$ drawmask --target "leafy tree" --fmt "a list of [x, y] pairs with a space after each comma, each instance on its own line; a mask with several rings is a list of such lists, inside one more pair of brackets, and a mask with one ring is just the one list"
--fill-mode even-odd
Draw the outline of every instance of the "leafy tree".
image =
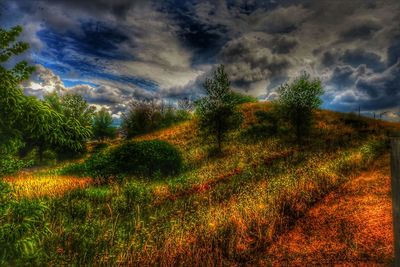
[[309, 133], [311, 129], [313, 121], [313, 113], [322, 103], [320, 97], [323, 93], [323, 88], [319, 79], [311, 79], [309, 74], [305, 73], [298, 77], [291, 83], [284, 83], [278, 90], [279, 97], [277, 101], [279, 112], [283, 118], [287, 120], [293, 129], [298, 142], [301, 142]]
[[55, 92], [49, 94], [44, 96], [44, 100], [56, 111], [62, 114], [69, 119], [75, 119], [84, 127], [90, 128], [92, 125], [93, 118], [95, 111], [95, 107], [89, 105], [82, 95], [75, 93], [68, 93], [60, 95]]
[[224, 65], [221, 65], [215, 70], [213, 78], [208, 78], [204, 83], [204, 87], [206, 91], [207, 95], [196, 102], [196, 114], [198, 118], [198, 124], [200, 133], [205, 139], [209, 139], [216, 143], [216, 152], [219, 153], [222, 151], [222, 144], [225, 139], [228, 132], [239, 127], [243, 119], [241, 112], [237, 108], [236, 98], [232, 97], [232, 92], [230, 88], [230, 82], [227, 74], [224, 69]]
[[106, 138], [114, 138], [116, 134], [116, 128], [112, 126], [112, 121], [113, 123], [112, 117], [109, 113], [105, 108], [102, 108], [101, 110], [96, 113], [95, 113], [93, 121], [93, 130], [94, 138], [100, 140], [102, 140]]
[[9, 30], [0, 29], [0, 110], [0, 151], [7, 147], [14, 146], [14, 150], [19, 149], [14, 145], [22, 143], [14, 141], [23, 139], [39, 140], [43, 143], [59, 146], [67, 147], [73, 150], [78, 150], [82, 148], [81, 140], [89, 137], [91, 131], [83, 126], [75, 119], [67, 118], [55, 110], [48, 104], [39, 100], [34, 97], [25, 96], [19, 85], [23, 80], [27, 79], [34, 69], [24, 61], [17, 63], [14, 67], [7, 69], [4, 64], [14, 55], [17, 55], [25, 51], [30, 46], [26, 43], [15, 41], [23, 29], [19, 25]]

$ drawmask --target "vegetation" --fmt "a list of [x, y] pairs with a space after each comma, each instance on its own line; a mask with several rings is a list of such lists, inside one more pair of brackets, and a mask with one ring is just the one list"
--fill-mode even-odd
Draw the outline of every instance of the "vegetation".
[[113, 121], [111, 116], [108, 111], [104, 108], [103, 108], [96, 113], [95, 114], [93, 120], [93, 134], [95, 139], [102, 141], [107, 138], [115, 138], [116, 134], [116, 128], [112, 126]]
[[278, 90], [279, 98], [277, 107], [279, 108], [282, 118], [288, 121], [296, 136], [296, 140], [300, 142], [307, 136], [308, 136], [312, 126], [313, 118], [313, 113], [322, 103], [320, 97], [323, 93], [323, 91], [320, 80], [316, 79], [312, 80], [308, 74], [304, 73], [290, 84], [288, 83], [283, 84]]
[[138, 135], [151, 132], [160, 129], [168, 127], [176, 123], [186, 120], [190, 118], [190, 113], [184, 109], [177, 109], [164, 103], [164, 101], [148, 100], [135, 100], [130, 103], [127, 113], [123, 115], [123, 119], [121, 127], [128, 138]]
[[[11, 56], [20, 54], [29, 47], [27, 43], [16, 42], [16, 39], [23, 29], [20, 27], [15, 27], [8, 31], [0, 28], [0, 59], [2, 64], [0, 67], [0, 83], [2, 87], [0, 91], [0, 151], [5, 151], [9, 156], [13, 157], [16, 152], [24, 146], [24, 143], [32, 143], [39, 148], [40, 153], [44, 151], [43, 147], [49, 145], [57, 149], [74, 151], [75, 152], [83, 149], [82, 141], [90, 137], [91, 133], [91, 128], [86, 127], [74, 118], [68, 117], [52, 108], [48, 103], [41, 101], [34, 97], [29, 97], [24, 95], [19, 85], [23, 80], [27, 79], [34, 69], [25, 62], [20, 62], [10, 69], [6, 69], [3, 65]], [[9, 160], [8, 163], [13, 162]]]
[[[187, 165], [184, 172], [175, 174], [167, 179], [143, 179], [135, 174], [125, 174], [124, 182], [98, 186], [89, 182], [79, 187], [78, 181], [90, 181], [84, 177], [62, 176], [56, 175], [60, 171], [44, 171], [31, 174], [29, 179], [11, 179], [7, 181], [17, 193], [12, 198], [17, 202], [24, 199], [45, 205], [42, 223], [35, 226], [38, 243], [33, 249], [34, 254], [20, 252], [12, 259], [37, 261], [42, 264], [93, 265], [119, 263], [123, 265], [189, 265], [232, 264], [254, 260], [258, 252], [293, 221], [306, 211], [309, 206], [370, 163], [386, 149], [384, 130], [395, 125], [381, 122], [377, 132], [374, 123], [368, 123], [367, 135], [358, 135], [357, 130], [350, 126], [346, 126], [343, 115], [325, 111], [317, 111], [313, 145], [302, 150], [282, 142], [280, 138], [269, 136], [252, 143], [244, 142], [240, 138], [233, 138], [226, 148], [230, 152], [223, 158], [209, 159], [192, 131], [195, 121], [189, 121], [170, 128], [139, 137], [135, 141], [160, 139], [174, 145], [181, 151]], [[269, 104], [253, 103], [241, 107], [244, 117], [243, 127], [231, 133], [237, 137], [255, 120], [257, 111], [270, 109]], [[65, 180], [65, 184], [60, 181], [54, 184], [54, 190], [47, 186], [48, 194], [37, 189], [46, 179]], [[128, 146], [122, 149], [123, 155], [132, 149]], [[3, 260], [11, 265], [12, 258]], [[43, 225], [47, 226], [50, 232], [46, 232]], [[70, 182], [77, 184], [74, 190]], [[104, 151], [121, 148], [117, 146]]]
[[237, 107], [238, 99], [240, 99], [240, 95], [232, 93], [228, 76], [224, 69], [224, 65], [221, 65], [215, 70], [213, 78], [210, 78], [205, 81], [204, 85], [207, 95], [201, 99], [196, 104], [196, 112], [200, 133], [205, 140], [210, 140], [216, 144], [216, 152], [221, 154], [222, 148], [222, 144], [226, 137], [229, 131], [236, 129], [240, 126], [242, 120], [242, 116]]
[[84, 162], [68, 166], [63, 171], [63, 173], [70, 174], [81, 174], [98, 178], [105, 182], [118, 175], [127, 174], [142, 176], [149, 178], [177, 174], [182, 168], [182, 158], [180, 152], [173, 146], [166, 142], [157, 140], [150, 140], [152, 141], [129, 142], [122, 144], [109, 150], [99, 152], [93, 155]]

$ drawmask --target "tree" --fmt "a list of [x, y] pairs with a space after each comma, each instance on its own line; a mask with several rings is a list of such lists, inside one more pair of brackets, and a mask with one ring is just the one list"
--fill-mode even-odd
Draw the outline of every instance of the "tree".
[[13, 144], [22, 144], [18, 140], [36, 140], [49, 145], [67, 147], [75, 151], [82, 148], [82, 144], [80, 140], [90, 137], [91, 130], [83, 126], [75, 119], [67, 118], [55, 110], [48, 104], [34, 97], [25, 96], [20, 86], [20, 82], [27, 79], [34, 69], [24, 61], [17, 63], [14, 67], [7, 69], [4, 65], [13, 55], [17, 55], [28, 49], [29, 45], [25, 43], [16, 41], [16, 39], [22, 31], [22, 27], [18, 26], [8, 30], [0, 29], [0, 125], [0, 150]]
[[323, 93], [323, 88], [319, 79], [311, 79], [309, 74], [303, 73], [300, 77], [296, 78], [292, 83], [284, 83], [278, 90], [279, 98], [278, 96], [277, 105], [280, 115], [289, 122], [294, 131], [296, 137], [296, 141], [301, 142], [309, 133], [311, 129], [313, 121], [313, 113], [315, 109], [319, 108], [322, 102], [320, 98]]
[[43, 153], [47, 150], [52, 150], [56, 152], [59, 158], [71, 157], [77, 153], [84, 151], [84, 144], [92, 135], [92, 121], [95, 108], [88, 105], [81, 95], [70, 93], [64, 95], [60, 95], [55, 92], [44, 95], [44, 100], [39, 102], [49, 108], [54, 114], [59, 116], [60, 120], [53, 127], [52, 132], [57, 133], [57, 138], [54, 143], [50, 141], [47, 135], [39, 134], [34, 134], [27, 132], [23, 132], [22, 136], [25, 146], [20, 151], [20, 156], [23, 156], [36, 147], [40, 162], [43, 162]]
[[62, 114], [69, 119], [75, 119], [79, 122], [81, 126], [86, 127], [91, 127], [92, 125], [93, 118], [95, 111], [95, 107], [89, 105], [82, 95], [75, 93], [71, 92], [61, 95], [59, 95], [55, 92], [49, 94], [44, 96], [44, 100], [56, 111]]
[[196, 115], [198, 119], [198, 124], [200, 133], [206, 140], [211, 139], [212, 142], [216, 143], [216, 153], [222, 153], [222, 142], [226, 139], [227, 133], [239, 127], [243, 119], [241, 112], [237, 108], [237, 104], [235, 100], [232, 96], [232, 92], [230, 88], [230, 82], [227, 74], [224, 69], [223, 64], [217, 67], [212, 78], [208, 78], [204, 83], [204, 87], [206, 91], [207, 95], [196, 102]]
[[114, 138], [116, 134], [116, 128], [112, 126], [112, 117], [109, 113], [105, 108], [102, 108], [101, 110], [96, 113], [95, 113], [93, 121], [93, 134], [95, 139], [99, 140], [103, 140], [106, 138]]

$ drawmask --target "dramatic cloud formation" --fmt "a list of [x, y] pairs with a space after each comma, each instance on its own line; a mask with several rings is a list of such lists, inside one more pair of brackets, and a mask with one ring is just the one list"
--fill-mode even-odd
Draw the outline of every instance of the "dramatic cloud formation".
[[45, 93], [55, 90], [61, 93], [72, 91], [79, 92], [92, 104], [108, 107], [116, 117], [123, 112], [128, 102], [134, 98], [145, 98], [158, 97], [174, 100], [184, 97], [197, 98], [203, 93], [202, 82], [217, 64], [224, 64], [231, 78], [234, 90], [245, 92], [261, 99], [273, 98], [279, 85], [297, 76], [304, 71], [321, 78], [325, 87], [324, 107], [344, 111], [352, 111], [361, 108], [366, 114], [374, 112], [383, 113], [395, 118], [400, 102], [400, 2], [396, 0], [357, 0], [351, 1], [305, 0], [262, 1], [252, 0], [189, 0], [143, 1], [119, 0], [115, 1], [101, 0], [86, 1], [76, 0], [5, 0], [0, 5], [0, 22], [3, 27], [9, 27], [19, 24], [23, 25], [25, 30], [21, 38], [31, 44], [31, 50], [23, 56], [37, 67], [37, 71], [25, 85], [25, 93], [42, 97]]

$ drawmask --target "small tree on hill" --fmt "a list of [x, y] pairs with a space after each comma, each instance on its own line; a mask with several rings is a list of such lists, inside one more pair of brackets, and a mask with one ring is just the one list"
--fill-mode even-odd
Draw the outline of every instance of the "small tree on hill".
[[211, 139], [216, 145], [217, 153], [222, 152], [222, 144], [226, 137], [228, 132], [239, 127], [243, 118], [241, 113], [237, 108], [237, 104], [235, 100], [232, 96], [232, 92], [230, 88], [230, 82], [227, 74], [224, 69], [224, 65], [221, 65], [215, 70], [213, 78], [206, 79], [204, 85], [207, 95], [196, 102], [196, 112], [200, 134], [206, 139]]
[[112, 117], [109, 113], [105, 108], [103, 108], [96, 113], [95, 113], [93, 121], [93, 130], [94, 138], [98, 140], [103, 140], [106, 138], [114, 138], [116, 134], [116, 128], [112, 126]]
[[282, 118], [286, 119], [293, 129], [296, 137], [296, 141], [301, 142], [309, 133], [311, 129], [313, 121], [313, 113], [315, 109], [319, 108], [322, 103], [320, 97], [323, 93], [323, 88], [319, 79], [311, 79], [309, 74], [305, 73], [298, 77], [291, 83], [284, 83], [278, 90], [279, 97], [277, 101], [277, 106]]

